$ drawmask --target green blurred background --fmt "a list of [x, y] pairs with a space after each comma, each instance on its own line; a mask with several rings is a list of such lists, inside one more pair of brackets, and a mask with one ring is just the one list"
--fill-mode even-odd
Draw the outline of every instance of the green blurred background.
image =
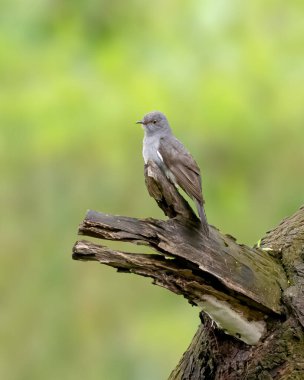
[[[167, 115], [175, 133], [193, 154], [201, 167], [208, 220], [225, 232], [235, 235], [239, 241], [252, 245], [284, 217], [294, 212], [303, 203], [304, 117], [304, 44], [303, 1], [227, 1], [221, 0], [159, 1], [44, 1], [2, 0], [0, 4], [0, 87], [1, 249], [0, 379], [65, 379], [148, 380], [165, 379], [176, 364], [189, 343], [199, 323], [198, 309], [190, 307], [185, 300], [150, 284], [149, 280], [130, 275], [117, 274], [114, 270], [94, 263], [72, 262], [71, 254], [78, 226], [88, 208], [110, 213], [139, 217], [164, 217], [145, 189], [141, 151], [143, 132], [134, 122], [150, 110], [159, 109]], [[136, 250], [132, 247], [111, 243], [115, 248]]]

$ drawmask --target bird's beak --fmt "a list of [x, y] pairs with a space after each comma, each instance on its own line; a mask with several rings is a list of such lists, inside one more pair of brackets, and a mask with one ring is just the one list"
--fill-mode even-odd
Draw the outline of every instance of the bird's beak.
[[143, 124], [145, 123], [141, 120], [137, 121], [136, 120], [136, 124]]

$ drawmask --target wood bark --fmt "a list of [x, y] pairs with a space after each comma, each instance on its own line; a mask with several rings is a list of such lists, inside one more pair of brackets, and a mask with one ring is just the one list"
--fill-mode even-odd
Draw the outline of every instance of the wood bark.
[[183, 296], [192, 304], [198, 305], [201, 309], [201, 324], [192, 342], [175, 369], [170, 375], [170, 379], [304, 379], [304, 338], [303, 334], [304, 320], [304, 207], [291, 217], [283, 220], [279, 226], [265, 235], [259, 247], [252, 248], [238, 243], [232, 236], [223, 234], [211, 225], [209, 237], [204, 236], [198, 219], [186, 201], [153, 163], [149, 163], [145, 168], [146, 185], [150, 194], [169, 218], [168, 220], [142, 219], [109, 215], [90, 210], [79, 227], [79, 234], [107, 240], [123, 241], [151, 246], [157, 253], [147, 254], [138, 254], [113, 250], [105, 246], [85, 240], [76, 241], [73, 250], [73, 259], [78, 260], [93, 260], [114, 267], [120, 272], [133, 273], [153, 279], [153, 283]]

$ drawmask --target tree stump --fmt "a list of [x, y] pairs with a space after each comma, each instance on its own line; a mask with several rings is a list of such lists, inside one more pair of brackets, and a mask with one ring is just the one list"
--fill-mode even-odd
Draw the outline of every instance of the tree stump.
[[152, 219], [141, 219], [103, 214], [90, 210], [79, 227], [79, 234], [107, 240], [123, 241], [151, 246], [156, 254], [139, 254], [115, 251], [105, 246], [82, 240], [76, 242], [73, 249], [73, 260], [92, 260], [117, 268], [118, 272], [126, 272], [152, 278], [154, 283], [186, 298], [193, 305], [197, 305], [201, 310], [201, 324], [189, 347], [170, 376], [170, 380], [192, 380], [205, 379], [209, 380], [260, 379], [304, 379], [304, 207], [300, 208], [294, 215], [282, 221], [279, 226], [269, 232], [261, 239], [259, 247], [252, 248], [238, 243], [232, 236], [223, 234], [214, 227], [210, 226], [209, 237], [204, 236], [201, 230], [199, 221], [190, 206], [173, 185], [153, 163], [149, 162], [145, 167], [145, 177], [148, 191], [169, 218], [165, 221]]

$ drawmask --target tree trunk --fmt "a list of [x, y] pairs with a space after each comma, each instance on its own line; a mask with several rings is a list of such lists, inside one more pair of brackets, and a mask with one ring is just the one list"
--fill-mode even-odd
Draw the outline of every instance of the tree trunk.
[[283, 220], [279, 226], [270, 232], [262, 239], [259, 247], [252, 248], [238, 244], [232, 236], [222, 234], [215, 228], [210, 226], [209, 237], [204, 236], [197, 218], [187, 203], [153, 163], [149, 163], [145, 170], [146, 182], [149, 192], [170, 219], [166, 221], [147, 219], [143, 220], [119, 216], [115, 216], [89, 211], [79, 228], [79, 234], [107, 240], [124, 241], [151, 246], [158, 254], [137, 254], [111, 250], [107, 247], [84, 240], [76, 242], [73, 249], [73, 258], [77, 260], [94, 260], [116, 268], [121, 272], [127, 272], [153, 278], [153, 283], [185, 297], [190, 303], [201, 307], [201, 324], [189, 347], [170, 376], [169, 380], [204, 379], [304, 379], [304, 262], [304, 207], [291, 217]]

